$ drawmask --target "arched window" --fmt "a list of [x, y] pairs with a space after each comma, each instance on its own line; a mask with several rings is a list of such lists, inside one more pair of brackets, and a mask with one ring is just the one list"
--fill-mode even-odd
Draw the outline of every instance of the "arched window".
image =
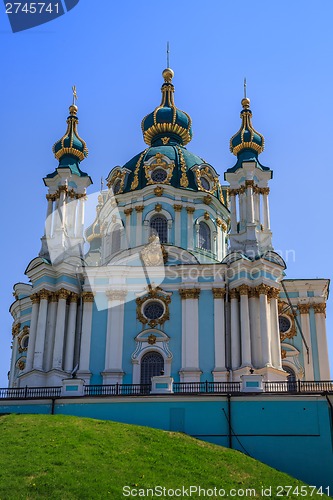
[[199, 237], [198, 246], [200, 249], [211, 250], [211, 232], [209, 227], [205, 222], [201, 221], [199, 224]]
[[288, 366], [283, 365], [283, 370], [287, 372], [288, 374], [287, 381], [288, 391], [295, 391], [297, 388], [297, 378], [295, 373], [293, 369]]
[[159, 376], [164, 369], [164, 361], [163, 357], [160, 353], [153, 351], [147, 353], [142, 357], [141, 362], [141, 371], [140, 384], [150, 384], [152, 376]]
[[111, 254], [113, 255], [119, 251], [121, 247], [121, 228], [119, 224], [116, 224], [112, 232], [111, 247]]
[[161, 244], [162, 243], [167, 243], [167, 230], [168, 232], [167, 224], [167, 220], [165, 216], [160, 214], [156, 215], [154, 215], [150, 220], [150, 229], [151, 235], [158, 235]]

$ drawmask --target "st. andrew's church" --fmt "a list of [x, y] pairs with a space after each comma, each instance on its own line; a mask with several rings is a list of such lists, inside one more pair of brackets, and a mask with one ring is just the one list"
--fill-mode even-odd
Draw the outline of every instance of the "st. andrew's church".
[[264, 382], [323, 381], [330, 379], [325, 320], [329, 283], [327, 279], [287, 279], [285, 262], [274, 250], [270, 225], [269, 196], [272, 171], [258, 159], [264, 148], [264, 138], [253, 126], [249, 98], [243, 97], [240, 128], [230, 139], [230, 149], [235, 158], [234, 165], [226, 169], [223, 183], [214, 167], [186, 148], [192, 137], [192, 122], [189, 114], [177, 108], [174, 99], [173, 70], [165, 69], [163, 75], [161, 103], [142, 119], [141, 127], [146, 147], [124, 165], [113, 168], [107, 177], [107, 188], [100, 191], [94, 222], [85, 230], [84, 219], [87, 190], [92, 182], [82, 163], [88, 155], [86, 143], [79, 135], [76, 102], [70, 106], [66, 132], [52, 147], [58, 166], [44, 178], [47, 194], [46, 220], [40, 253], [26, 266], [27, 283], [17, 283], [14, 288], [15, 300], [10, 309], [13, 319], [13, 340], [9, 387], [58, 387], [67, 379], [81, 380], [85, 386], [135, 385], [148, 386], [154, 377], [162, 377], [171, 393], [170, 380], [179, 385], [202, 382], [217, 383], [239, 383], [244, 377], [251, 376]]

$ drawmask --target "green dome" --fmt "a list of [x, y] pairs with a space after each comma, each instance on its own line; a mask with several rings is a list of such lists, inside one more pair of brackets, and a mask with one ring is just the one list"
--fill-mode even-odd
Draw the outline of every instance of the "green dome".
[[156, 141], [166, 144], [172, 139], [182, 145], [189, 143], [192, 137], [192, 131], [191, 126], [192, 122], [190, 116], [176, 107], [174, 103], [174, 87], [172, 83], [172, 79], [174, 74], [172, 70], [168, 68], [162, 72], [165, 81], [161, 88], [162, 94], [162, 100], [160, 105], [151, 113], [146, 116], [142, 121], [142, 130], [145, 142], [149, 145], [154, 145]]
[[247, 98], [243, 98], [241, 104], [242, 102], [243, 109], [240, 114], [242, 121], [241, 127], [237, 133], [231, 138], [230, 143], [230, 149], [233, 154], [237, 156], [245, 150], [250, 150], [255, 151], [256, 155], [261, 153], [264, 149], [264, 137], [260, 133], [256, 131], [252, 125], [252, 113], [249, 108], [250, 104], [250, 100]]
[[69, 156], [74, 157], [76, 160], [81, 161], [85, 159], [88, 155], [88, 150], [85, 142], [78, 134], [77, 128], [78, 120], [76, 115], [78, 110], [77, 106], [73, 104], [69, 107], [70, 115], [67, 119], [67, 129], [65, 135], [58, 141], [54, 144], [53, 149], [56, 158], [61, 161], [62, 157]]

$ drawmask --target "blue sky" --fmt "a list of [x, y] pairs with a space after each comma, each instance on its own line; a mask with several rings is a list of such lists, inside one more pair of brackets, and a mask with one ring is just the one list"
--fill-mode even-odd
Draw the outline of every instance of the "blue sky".
[[[331, 1], [239, 1], [213, 0], [201, 1], [103, 0], [80, 0], [78, 6], [65, 15], [40, 27], [13, 34], [4, 10], [0, 9], [1, 77], [1, 224], [3, 233], [1, 250], [2, 272], [1, 314], [0, 387], [6, 386], [10, 360], [11, 320], [8, 309], [12, 301], [12, 287], [15, 282], [25, 281], [24, 271], [30, 260], [38, 254], [46, 209], [45, 188], [41, 179], [58, 165], [51, 151], [52, 144], [63, 135], [71, 97], [71, 86], [76, 83], [79, 99], [79, 134], [86, 140], [90, 153], [81, 166], [95, 180], [90, 192], [99, 189], [101, 175], [105, 178], [113, 166], [121, 165], [144, 148], [140, 125], [141, 119], [160, 102], [161, 72], [166, 65], [166, 41], [170, 41], [171, 52], [170, 63], [175, 72], [176, 104], [192, 116], [194, 136], [188, 148], [213, 165], [223, 178], [223, 172], [235, 163], [229, 149], [229, 139], [238, 130], [244, 75], [247, 79], [254, 125], [265, 136], [266, 146], [260, 160], [274, 171], [270, 197], [271, 219], [274, 246], [284, 255], [291, 249], [296, 257], [288, 260], [287, 278], [330, 278], [332, 274], [332, 198], [331, 119], [333, 34], [331, 24], [333, 5]], [[327, 314], [327, 322], [331, 364], [333, 365], [333, 306], [330, 297]]]

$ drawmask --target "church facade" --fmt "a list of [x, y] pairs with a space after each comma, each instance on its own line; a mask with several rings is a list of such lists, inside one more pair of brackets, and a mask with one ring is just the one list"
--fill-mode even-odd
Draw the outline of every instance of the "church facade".
[[88, 187], [93, 181], [80, 167], [88, 152], [86, 143], [78, 134], [77, 105], [71, 105], [65, 134], [52, 148], [59, 163], [55, 171], [45, 177], [47, 208], [45, 228], [40, 254], [29, 263], [25, 272], [30, 284], [20, 283], [14, 286], [15, 301], [10, 310], [13, 317], [13, 340], [9, 387], [46, 387], [61, 386], [63, 380], [75, 376], [87, 385], [136, 384], [149, 385], [152, 377], [162, 375], [179, 383], [214, 382], [240, 382], [244, 376], [255, 375], [268, 382], [293, 381], [321, 381], [330, 379], [325, 316], [329, 285], [328, 279], [286, 279], [286, 264], [273, 247], [269, 208], [269, 194], [272, 171], [258, 160], [264, 148], [264, 137], [253, 128], [249, 98], [243, 97], [240, 130], [230, 139], [230, 149], [236, 158], [235, 165], [225, 171], [223, 185], [214, 167], [185, 147], [191, 141], [192, 125], [190, 116], [176, 107], [174, 100], [173, 71], [169, 68], [163, 71], [162, 103], [142, 120], [143, 137], [147, 147], [124, 165], [113, 168], [107, 178], [107, 188], [99, 193], [95, 222], [84, 231], [84, 212]]

